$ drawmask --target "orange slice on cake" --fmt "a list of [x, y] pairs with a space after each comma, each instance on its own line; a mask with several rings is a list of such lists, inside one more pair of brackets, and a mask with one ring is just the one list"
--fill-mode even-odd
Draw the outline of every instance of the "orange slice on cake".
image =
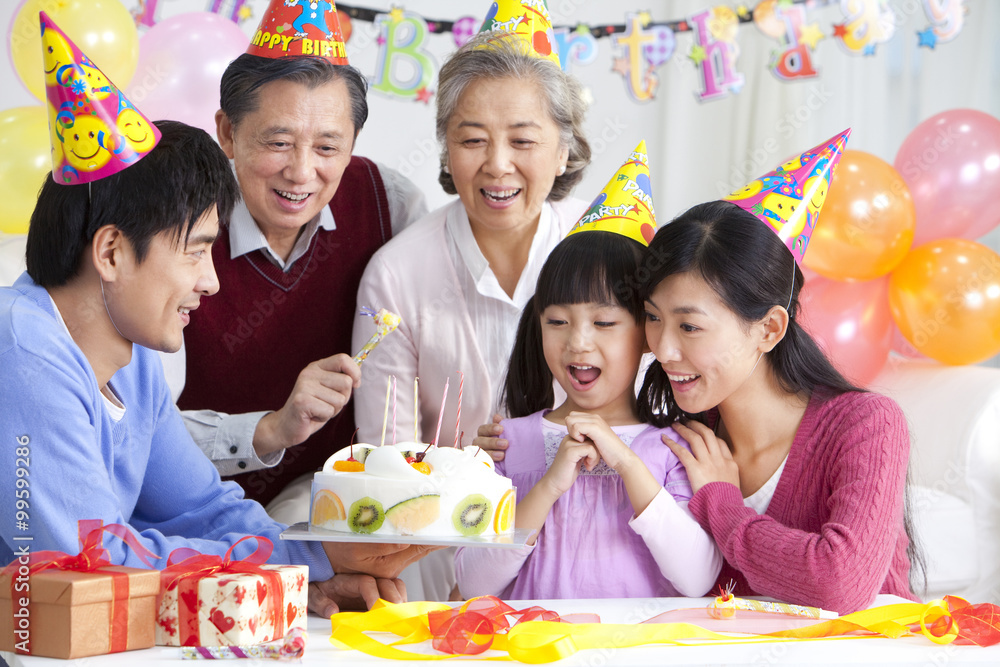
[[508, 531], [511, 527], [513, 522], [515, 503], [515, 491], [512, 489], [504, 493], [498, 505], [494, 518], [494, 528], [496, 533], [500, 534]]
[[340, 498], [330, 490], [322, 489], [317, 492], [314, 498], [312, 507], [311, 520], [311, 524], [322, 526], [334, 521], [346, 519], [346, 514], [344, 506]]

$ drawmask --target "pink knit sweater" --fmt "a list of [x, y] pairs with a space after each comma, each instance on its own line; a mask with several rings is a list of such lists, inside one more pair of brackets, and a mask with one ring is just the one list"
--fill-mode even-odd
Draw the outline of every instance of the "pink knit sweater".
[[789, 453], [788, 458], [766, 513], [760, 516], [744, 505], [740, 490], [732, 484], [717, 481], [703, 486], [693, 497], [688, 507], [698, 521], [715, 539], [725, 559], [718, 583], [724, 585], [734, 579], [736, 595], [764, 595], [788, 602], [816, 606], [846, 614], [869, 606], [880, 592], [917, 600], [907, 583], [910, 564], [906, 554], [908, 541], [903, 524], [904, 491], [909, 451], [908, 431], [904, 415], [894, 401], [879, 394], [854, 392], [833, 396], [827, 390], [817, 390], [812, 396]]

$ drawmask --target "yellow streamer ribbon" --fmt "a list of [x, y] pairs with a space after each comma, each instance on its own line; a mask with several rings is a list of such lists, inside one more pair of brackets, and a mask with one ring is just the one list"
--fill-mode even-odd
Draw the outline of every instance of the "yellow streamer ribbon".
[[[595, 623], [578, 624], [550, 621], [529, 621], [517, 624], [505, 634], [493, 634], [491, 649], [507, 652], [500, 656], [481, 656], [414, 653], [396, 647], [432, 639], [427, 617], [428, 612], [452, 609], [448, 604], [431, 602], [389, 603], [379, 600], [369, 612], [345, 612], [332, 616], [331, 643], [338, 648], [356, 650], [377, 657], [399, 660], [440, 660], [453, 658], [487, 660], [512, 660], [533, 664], [554, 662], [584, 649], [629, 647], [652, 644], [679, 646], [758, 643], [808, 640], [857, 639], [876, 636], [895, 639], [912, 633], [909, 626], [919, 625], [921, 634], [937, 644], [950, 644], [958, 635], [957, 625], [953, 620], [947, 633], [939, 636], [928, 630], [927, 623], [948, 612], [947, 603], [941, 599], [926, 603], [906, 603], [881, 606], [799, 628], [764, 634], [736, 634], [715, 632], [690, 623], [611, 624]], [[391, 643], [385, 643], [369, 636], [367, 632], [388, 632], [401, 638]]]

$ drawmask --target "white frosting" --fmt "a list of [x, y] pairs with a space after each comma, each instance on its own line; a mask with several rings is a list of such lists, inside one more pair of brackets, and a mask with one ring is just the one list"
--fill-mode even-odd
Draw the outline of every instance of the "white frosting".
[[[349, 458], [348, 447], [334, 454], [314, 477], [312, 491], [314, 503], [324, 496], [324, 510], [318, 518], [314, 507], [310, 520], [315, 525], [334, 530], [351, 532], [352, 507], [373, 507], [378, 510], [366, 513], [368, 518], [381, 512], [384, 518], [374, 534], [415, 534], [439, 536], [458, 536], [474, 534], [489, 536], [513, 530], [513, 504], [515, 500], [510, 480], [497, 474], [488, 455], [471, 448], [460, 450], [449, 447], [429, 447], [412, 442], [378, 447], [354, 445], [355, 459], [364, 459], [365, 469], [360, 472], [335, 471], [332, 463]], [[404, 454], [415, 454], [426, 450], [423, 460], [430, 468], [430, 474], [425, 474], [406, 461]], [[460, 518], [469, 521], [470, 516], [479, 517], [482, 512], [486, 516], [475, 526], [480, 532], [461, 525]], [[498, 507], [510, 505], [498, 518]], [[467, 510], [475, 505], [476, 511]]]
[[425, 481], [427, 476], [420, 472], [407, 462], [400, 450], [395, 447], [383, 447], [374, 448], [365, 459], [365, 472], [370, 475], [388, 479]]

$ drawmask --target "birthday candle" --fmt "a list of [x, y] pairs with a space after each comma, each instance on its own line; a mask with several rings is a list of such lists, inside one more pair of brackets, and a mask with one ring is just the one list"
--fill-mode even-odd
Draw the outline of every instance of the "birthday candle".
[[383, 423], [383, 427], [381, 437], [380, 446], [384, 444], [387, 422], [389, 405], [390, 391], [392, 384], [392, 380], [391, 377], [387, 379], [387, 386], [385, 402], [385, 409]]
[[462, 404], [464, 381], [464, 374], [459, 370], [460, 382], [458, 392], [458, 402], [455, 433], [455, 441], [454, 446], [459, 448], [460, 440], [459, 442], [460, 434], [460, 425]]
[[397, 398], [396, 391], [397, 385], [396, 378], [393, 374], [392, 379], [392, 387], [393, 409], [393, 435], [392, 444], [395, 445], [396, 443], [396, 428], [397, 406]]
[[439, 444], [439, 439], [440, 431], [443, 419], [443, 414], [445, 409], [445, 405], [449, 387], [449, 380], [446, 379], [442, 401], [438, 419], [434, 441], [435, 444]]
[[414, 381], [414, 442], [419, 442], [418, 431], [419, 426], [418, 415], [418, 405], [419, 399], [418, 384], [419, 378], [415, 376]]

